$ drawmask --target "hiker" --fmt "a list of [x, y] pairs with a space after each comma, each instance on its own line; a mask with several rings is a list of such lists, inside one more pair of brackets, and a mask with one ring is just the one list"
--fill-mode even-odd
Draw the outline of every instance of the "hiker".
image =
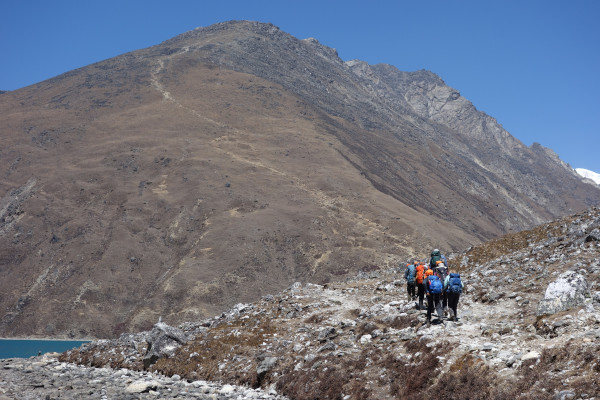
[[419, 301], [418, 308], [419, 310], [423, 310], [423, 302], [425, 294], [425, 266], [421, 262], [416, 268], [415, 282], [416, 284], [418, 300]]
[[[438, 260], [436, 263], [435, 273], [437, 274], [441, 281], [441, 282], [445, 282], [446, 278], [448, 274], [448, 269], [443, 260]], [[442, 306], [444, 314], [445, 315], [447, 314], [448, 310], [448, 298], [445, 289], [442, 293]]]
[[425, 279], [426, 279], [430, 276], [434, 274], [434, 271], [430, 268], [428, 267], [425, 271]]
[[430, 256], [429, 264], [430, 268], [435, 269], [437, 261], [440, 260], [442, 260], [442, 255], [439, 249], [434, 249], [431, 253], [431, 258]]
[[426, 283], [426, 293], [428, 302], [427, 311], [427, 326], [429, 327], [431, 323], [431, 315], [435, 307], [438, 316], [438, 320], [442, 322], [443, 315], [442, 314], [441, 297], [443, 289], [443, 284], [440, 280], [438, 275], [434, 274], [432, 270], [428, 268], [427, 272], [432, 272], [427, 276]]
[[408, 301], [415, 300], [416, 296], [415, 292], [416, 288], [416, 275], [417, 261], [415, 261], [414, 264], [407, 263], [406, 270], [404, 276], [407, 282], [407, 289]]
[[447, 294], [448, 302], [448, 306], [451, 310], [451, 314], [450, 320], [454, 321], [458, 321], [457, 312], [457, 307], [460, 296], [463, 290], [464, 286], [459, 273], [449, 273], [444, 282], [444, 287]]
[[[433, 271], [428, 265], [426, 271], [425, 269], [423, 285], [424, 293], [426, 293], [427, 289], [426, 290], [427, 286], [428, 280], [431, 275], [433, 275]], [[429, 302], [429, 298], [427, 298], [428, 303]]]

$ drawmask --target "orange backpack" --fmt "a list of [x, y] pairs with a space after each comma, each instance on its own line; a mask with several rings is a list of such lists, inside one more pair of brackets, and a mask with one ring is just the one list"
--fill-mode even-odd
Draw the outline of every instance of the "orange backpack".
[[417, 284], [421, 284], [423, 283], [424, 275], [424, 267], [421, 263], [416, 269], [416, 282]]

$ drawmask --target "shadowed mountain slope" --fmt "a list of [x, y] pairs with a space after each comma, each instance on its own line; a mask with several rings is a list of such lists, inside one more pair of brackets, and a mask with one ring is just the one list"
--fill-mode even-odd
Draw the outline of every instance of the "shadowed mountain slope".
[[29, 87], [0, 94], [0, 175], [0, 335], [114, 336], [122, 332], [149, 328], [161, 316], [170, 323], [213, 315], [240, 301], [250, 301], [300, 280], [322, 283], [362, 270], [370, 270], [411, 257], [422, 257], [433, 247], [452, 250], [600, 203], [599, 187], [582, 182], [553, 152], [538, 145], [526, 147], [433, 74], [424, 70], [406, 74], [389, 65], [369, 65], [360, 61], [343, 62], [334, 51], [313, 39], [299, 40], [270, 25], [252, 22], [228, 22], [190, 31], [161, 44], [78, 69]]

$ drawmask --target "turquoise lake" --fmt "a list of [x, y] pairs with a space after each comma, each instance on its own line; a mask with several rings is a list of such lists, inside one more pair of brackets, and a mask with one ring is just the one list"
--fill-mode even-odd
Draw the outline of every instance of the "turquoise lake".
[[11, 358], [27, 358], [33, 356], [50, 352], [57, 352], [61, 353], [67, 350], [81, 346], [83, 343], [87, 343], [88, 341], [53, 340], [27, 340], [5, 339], [0, 339], [0, 359]]

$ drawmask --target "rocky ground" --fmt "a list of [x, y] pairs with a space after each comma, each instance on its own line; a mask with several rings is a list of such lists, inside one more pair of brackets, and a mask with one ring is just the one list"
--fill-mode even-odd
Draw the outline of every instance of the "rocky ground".
[[169, 377], [151, 372], [138, 372], [126, 369], [92, 368], [58, 361], [58, 354], [48, 354], [30, 359], [14, 359], [0, 360], [0, 400], [9, 399], [163, 399], [187, 398], [224, 400], [243, 399], [251, 400], [268, 399], [283, 399], [283, 397], [267, 393], [257, 389], [200, 381], [188, 382], [177, 376]]
[[[280, 294], [266, 296], [254, 304], [239, 304], [229, 311], [209, 320], [185, 323], [176, 328], [158, 322], [151, 331], [124, 335], [117, 340], [93, 342], [55, 358], [3, 361], [1, 396], [9, 398], [76, 398], [75, 392], [97, 398], [142, 398], [156, 396], [167, 398], [277, 398], [277, 393], [291, 399], [375, 399], [398, 398], [485, 399], [600, 399], [600, 210], [596, 209], [480, 245], [450, 259], [450, 269], [461, 272], [467, 291], [461, 295], [457, 321], [442, 320], [426, 326], [424, 311], [417, 310], [413, 301], [407, 301], [402, 267], [375, 268], [347, 281], [323, 285], [297, 283]], [[219, 382], [228, 386], [213, 386], [206, 381]], [[265, 392], [254, 392], [250, 388], [262, 388]]]

